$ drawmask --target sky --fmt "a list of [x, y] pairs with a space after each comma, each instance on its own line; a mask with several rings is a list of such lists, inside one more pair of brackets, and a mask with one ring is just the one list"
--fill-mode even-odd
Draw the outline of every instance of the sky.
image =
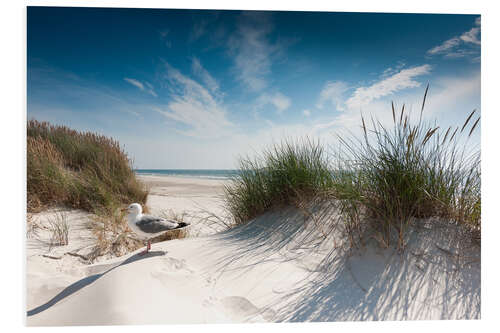
[[[435, 122], [441, 127], [460, 126], [474, 108], [480, 116], [481, 19], [479, 15], [258, 11], [229, 11], [146, 9], [27, 7], [27, 117], [106, 135], [118, 140], [138, 169], [232, 169], [237, 167], [238, 157], [256, 155], [265, 147], [283, 140], [307, 137], [318, 140], [327, 146], [335, 146], [339, 135], [360, 135], [361, 115], [367, 118], [373, 117], [389, 127], [392, 121], [391, 103], [419, 114], [425, 87], [429, 84], [424, 116], [427, 121]], [[469, 140], [479, 145], [479, 130]]]

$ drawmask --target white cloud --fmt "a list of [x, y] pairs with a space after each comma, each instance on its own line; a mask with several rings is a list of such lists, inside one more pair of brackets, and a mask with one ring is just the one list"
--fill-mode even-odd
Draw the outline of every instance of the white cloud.
[[[443, 77], [434, 79], [430, 86], [426, 101], [424, 116], [429, 121], [436, 121], [443, 128], [462, 124], [473, 109], [480, 108], [480, 71], [463, 76]], [[413, 115], [418, 116], [421, 104], [424, 92], [423, 86], [419, 90], [408, 94], [393, 96], [387, 95], [378, 99], [374, 99], [364, 105], [363, 109], [349, 108], [339, 114], [319, 120], [312, 126], [315, 134], [328, 133], [333, 133], [341, 135], [349, 135], [353, 134], [359, 137], [362, 133], [360, 125], [362, 113], [367, 121], [372, 117], [388, 128], [393, 125], [391, 106], [392, 100], [399, 111], [402, 105], [406, 104], [406, 110], [414, 110]]]
[[304, 116], [309, 117], [310, 117], [311, 113], [311, 111], [307, 109], [303, 110], [303, 112]]
[[198, 58], [194, 57], [192, 63], [192, 70], [195, 75], [199, 77], [208, 88], [214, 93], [218, 92], [219, 90], [219, 84], [201, 64]]
[[279, 92], [276, 93], [272, 95], [266, 94], [261, 95], [257, 100], [257, 104], [258, 108], [259, 108], [267, 104], [271, 104], [275, 107], [277, 112], [281, 114], [284, 110], [288, 109], [291, 105], [291, 99]]
[[227, 119], [225, 109], [217, 99], [211, 94], [209, 90], [197, 82], [185, 76], [176, 69], [166, 64], [167, 71], [166, 78], [169, 82], [171, 90], [171, 101], [163, 108], [155, 107], [154, 109], [162, 114], [169, 119], [183, 125], [188, 129], [177, 129], [177, 131], [183, 135], [202, 138], [215, 138], [230, 135], [234, 125]]
[[431, 49], [427, 52], [429, 55], [433, 55], [443, 53], [458, 46], [461, 42], [459, 38], [458, 37], [454, 37], [450, 39], [435, 47]]
[[[155, 97], [158, 97], [153, 87], [150, 83], [146, 82], [143, 83], [135, 79], [131, 78], [124, 78], [125, 81], [136, 87], [142, 91], [144, 91], [150, 94]], [[146, 84], [146, 88], [145, 86]]]
[[241, 16], [236, 32], [229, 38], [228, 43], [229, 52], [233, 57], [235, 64], [235, 68], [237, 79], [241, 81], [246, 87], [253, 91], [259, 91], [263, 89], [268, 85], [266, 77], [271, 71], [271, 56], [278, 51], [276, 47], [270, 44], [268, 37], [273, 28], [268, 14], [255, 12], [244, 12]]
[[472, 50], [456, 49], [458, 50], [451, 51], [445, 54], [444, 57], [444, 58], [448, 58], [452, 59], [457, 58], [463, 58], [467, 56], [474, 55], [478, 54], [477, 53], [477, 52]]
[[480, 46], [481, 42], [479, 38], [481, 21], [479, 16], [475, 21], [476, 26], [458, 36], [453, 37], [427, 51], [427, 55], [432, 56], [441, 54], [448, 58], [455, 58], [464, 57], [468, 55], [473, 55], [477, 54], [477, 48], [469, 48], [472, 46]]
[[460, 37], [461, 40], [467, 43], [472, 43], [480, 46], [481, 42], [478, 38], [479, 32], [480, 32], [480, 28], [479, 27], [475, 27], [462, 34]]
[[333, 82], [328, 82], [323, 88], [320, 94], [318, 102], [316, 106], [321, 109], [322, 109], [327, 102], [331, 103], [337, 110], [342, 110], [343, 94], [347, 91], [348, 87], [344, 82], [338, 81]]
[[144, 91], [144, 85], [142, 83], [137, 80], [129, 78], [124, 78], [125, 81], [133, 85], [143, 91]]
[[441, 78], [435, 81], [434, 88], [431, 86], [427, 102], [426, 103], [426, 113], [429, 115], [433, 115], [442, 114], [449, 110], [453, 116], [459, 116], [462, 118], [474, 108], [479, 108], [481, 105], [474, 105], [475, 102], [467, 102], [472, 105], [463, 112], [460, 116], [459, 110], [453, 112], [454, 107], [459, 105], [462, 107], [456, 109], [463, 109], [467, 100], [471, 100], [475, 97], [477, 97], [477, 101], [480, 102], [481, 76], [479, 71], [466, 76], [454, 77], [447, 77]]
[[154, 90], [154, 88], [149, 82], [145, 81], [144, 83], [147, 88], [146, 91], [147, 92], [155, 97], [159, 97], [158, 96]]
[[415, 77], [427, 74], [431, 71], [431, 66], [427, 64], [423, 65], [401, 70], [401, 71], [393, 75], [371, 85], [367, 87], [358, 87], [353, 94], [345, 103], [348, 109], [354, 109], [358, 110], [362, 107], [379, 98], [390, 95], [398, 91], [409, 88], [419, 87], [421, 83], [415, 80]]

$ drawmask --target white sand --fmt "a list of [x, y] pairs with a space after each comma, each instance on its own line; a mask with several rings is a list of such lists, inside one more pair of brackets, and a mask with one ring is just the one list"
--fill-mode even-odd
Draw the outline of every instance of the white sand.
[[[77, 255], [87, 256], [95, 243], [92, 233], [87, 226], [93, 217], [88, 212], [58, 208], [33, 215], [33, 218], [40, 228], [35, 235], [31, 235], [26, 240], [27, 262], [27, 307], [31, 308], [38, 305], [51, 295], [55, 295], [77, 279], [86, 277], [86, 262]], [[56, 221], [62, 214], [69, 225], [69, 241], [67, 246], [50, 246], [52, 233], [48, 230], [51, 221]]]
[[[316, 219], [306, 218], [299, 211], [292, 209], [267, 214], [247, 224], [225, 232], [153, 244], [151, 254], [141, 257], [135, 253], [111, 260], [80, 268], [62, 290], [40, 286], [27, 290], [33, 293], [27, 324], [31, 326], [71, 325], [142, 324], [246, 322], [380, 320], [453, 319], [480, 319], [480, 248], [471, 244], [456, 231], [456, 226], [432, 220], [420, 221], [408, 236], [408, 247], [402, 255], [391, 249], [382, 250], [369, 241], [364, 250], [348, 254], [342, 246], [342, 228], [319, 214], [325, 210], [315, 206]], [[168, 205], [185, 200], [201, 200], [206, 204], [215, 198], [199, 197], [193, 192], [189, 195], [167, 195]], [[53, 285], [62, 286], [67, 279], [50, 276]], [[148, 202], [155, 210], [153, 196], [161, 196], [154, 189]], [[46, 272], [38, 267], [37, 273], [47, 279], [52, 272]], [[182, 209], [190, 210], [187, 203]], [[63, 274], [72, 275], [67, 269]]]
[[[87, 276], [89, 267], [85, 259], [92, 250], [95, 243], [95, 238], [88, 227], [94, 216], [84, 211], [61, 208], [55, 208], [33, 215], [33, 219], [41, 227], [36, 234], [27, 238], [27, 309], [32, 309], [48, 301], [71, 284]], [[189, 237], [195, 237], [199, 235], [213, 234], [225, 228], [214, 216], [222, 217], [224, 213], [221, 198], [224, 182], [220, 180], [193, 178], [146, 176], [139, 176], [140, 180], [146, 184], [150, 191], [148, 196], [147, 205], [152, 214], [176, 214], [193, 225], [188, 228]], [[50, 221], [55, 221], [63, 214], [69, 226], [69, 243], [65, 246], [51, 246], [51, 233], [49, 229]], [[99, 258], [95, 261], [100, 262], [104, 258]]]
[[138, 179], [145, 183], [149, 190], [149, 194], [147, 200], [147, 205], [150, 209], [152, 214], [171, 213], [179, 215], [184, 215], [184, 220], [193, 224], [189, 231], [191, 236], [195, 236], [211, 234], [222, 230], [224, 226], [219, 223], [218, 218], [224, 218], [227, 214], [223, 208], [223, 188], [225, 181], [221, 180], [196, 178], [163, 176], [159, 176], [139, 175]]

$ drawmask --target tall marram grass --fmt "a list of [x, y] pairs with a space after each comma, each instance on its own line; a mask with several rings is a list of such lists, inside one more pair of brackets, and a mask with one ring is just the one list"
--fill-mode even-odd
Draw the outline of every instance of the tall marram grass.
[[481, 204], [481, 191], [480, 151], [471, 151], [467, 145], [467, 140], [477, 127], [480, 118], [472, 121], [475, 111], [472, 112], [461, 127], [443, 129], [422, 120], [425, 103], [426, 90], [418, 121], [413, 121], [403, 107], [398, 114], [392, 107], [393, 127], [384, 127], [378, 120], [372, 119], [370, 128], [362, 117], [363, 137], [340, 138], [342, 149], [336, 170], [342, 170], [335, 173], [335, 197], [342, 202], [344, 219], [351, 230], [357, 229], [355, 225], [369, 220], [378, 234], [378, 238], [385, 246], [389, 246], [395, 233], [399, 249], [404, 247], [404, 235], [412, 218], [441, 217], [463, 224], [473, 230], [479, 231], [481, 224], [480, 208]]
[[265, 150], [258, 158], [241, 158], [239, 162], [239, 175], [233, 178], [225, 188], [225, 195], [226, 205], [236, 224], [243, 223], [275, 207], [286, 205], [291, 205], [300, 198], [307, 198], [324, 191], [332, 185], [332, 178], [328, 167], [329, 163], [324, 150], [320, 143], [307, 139], [295, 142], [289, 140]]
[[400, 249], [404, 247], [404, 235], [413, 218], [439, 217], [454, 221], [476, 232], [481, 230], [481, 191], [480, 149], [472, 150], [467, 144], [469, 138], [476, 129], [480, 118], [474, 119], [474, 110], [460, 127], [442, 129], [422, 120], [427, 92], [426, 88], [418, 120], [414, 120], [403, 107], [399, 113], [392, 108], [392, 126], [386, 126], [372, 117], [370, 128], [361, 117], [363, 136], [339, 137], [340, 148], [327, 155], [320, 143], [307, 140], [278, 144], [267, 150], [257, 159], [240, 159], [240, 176], [234, 178], [225, 190], [225, 195], [227, 206], [236, 224], [243, 223], [280, 205], [293, 205], [297, 199], [312, 198], [320, 193], [324, 199], [338, 202], [340, 217], [352, 239], [354, 233], [362, 234], [370, 225], [375, 237], [386, 247], [395, 242]]
[[95, 133], [75, 131], [64, 126], [54, 126], [46, 122], [40, 122], [36, 120], [29, 120], [27, 126], [27, 189], [28, 211], [36, 211], [46, 206], [60, 204], [75, 208], [79, 208], [98, 214], [111, 214], [114, 209], [124, 203], [136, 202], [145, 203], [147, 193], [136, 179], [129, 160], [126, 154], [115, 140]]

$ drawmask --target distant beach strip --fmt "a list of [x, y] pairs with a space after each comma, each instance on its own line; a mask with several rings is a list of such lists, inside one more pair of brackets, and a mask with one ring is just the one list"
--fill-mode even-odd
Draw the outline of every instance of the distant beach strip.
[[170, 176], [190, 178], [217, 179], [229, 179], [239, 175], [239, 170], [217, 169], [135, 169], [134, 172], [138, 175], [165, 176]]

